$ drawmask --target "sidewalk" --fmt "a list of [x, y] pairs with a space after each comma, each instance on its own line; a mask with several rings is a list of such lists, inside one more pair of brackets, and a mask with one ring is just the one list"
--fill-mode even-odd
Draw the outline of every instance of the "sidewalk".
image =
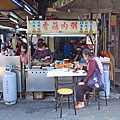
[[111, 91], [110, 94], [110, 98], [108, 98], [112, 100], [115, 99], [120, 99], [120, 94], [116, 89], [111, 86], [110, 91]]
[[98, 110], [97, 102], [91, 101], [90, 100], [90, 104], [84, 108], [77, 111], [77, 115], [74, 115], [73, 105], [71, 103], [71, 109], [68, 109], [67, 103], [64, 103], [63, 106], [63, 115], [62, 119], [59, 118], [60, 109], [58, 107], [58, 111], [56, 113], [55, 108], [55, 102], [53, 101], [38, 100], [34, 101], [20, 101], [16, 104], [11, 106], [7, 106], [3, 104], [5, 103], [0, 103], [0, 120], [9, 120], [7, 119], [13, 120], [97, 120], [120, 120], [120, 100], [116, 99], [117, 100], [108, 100], [108, 106], [105, 106], [105, 101], [103, 100], [101, 100], [101, 108], [102, 109]]
[[113, 88], [111, 88], [111, 93], [110, 98], [108, 101], [108, 106], [105, 106], [105, 101], [103, 100], [101, 100], [101, 108], [102, 109], [98, 110], [97, 102], [96, 102], [92, 100], [90, 101], [89, 105], [84, 108], [77, 111], [77, 115], [74, 115], [73, 105], [71, 102], [71, 109], [68, 109], [68, 107], [66, 101], [63, 105], [63, 115], [62, 119], [59, 118], [60, 111], [59, 107], [57, 113], [55, 110], [55, 103], [53, 100], [54, 96], [46, 96], [44, 100], [21, 100], [23, 101], [18, 100], [17, 104], [9, 106], [6, 106], [3, 101], [1, 102], [0, 103], [0, 120], [9, 120], [7, 119], [13, 120], [97, 120], [120, 120], [120, 94]]

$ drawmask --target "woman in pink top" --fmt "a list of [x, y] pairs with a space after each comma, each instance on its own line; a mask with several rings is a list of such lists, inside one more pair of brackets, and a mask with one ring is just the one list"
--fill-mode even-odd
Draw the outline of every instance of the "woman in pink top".
[[88, 49], [85, 49], [83, 52], [83, 56], [86, 61], [88, 61], [87, 72], [87, 74], [82, 83], [81, 81], [78, 85], [76, 95], [76, 101], [79, 103], [76, 105], [76, 109], [79, 109], [84, 107], [85, 106], [84, 103], [84, 96], [87, 91], [91, 91], [93, 89], [89, 87], [86, 85], [86, 84], [94, 72], [97, 66], [96, 65], [96, 61], [101, 72], [102, 74], [103, 72], [103, 68], [101, 63], [99, 59], [93, 56], [92, 52]]
[[23, 63], [27, 64], [28, 62], [28, 58], [27, 45], [26, 43], [23, 43], [21, 46], [20, 59]]

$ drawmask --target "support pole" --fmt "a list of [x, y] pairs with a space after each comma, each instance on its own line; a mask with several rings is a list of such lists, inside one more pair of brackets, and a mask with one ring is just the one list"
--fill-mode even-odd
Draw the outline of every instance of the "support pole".
[[98, 32], [98, 14], [96, 19], [97, 31], [96, 36], [95, 49], [95, 56], [97, 56], [98, 48], [98, 36], [97, 38], [98, 34], [97, 36]]
[[106, 41], [107, 37], [106, 26], [106, 14], [104, 12], [104, 51], [106, 51]]
[[95, 48], [95, 56], [97, 56], [98, 48], [98, 38], [96, 33], [96, 37]]
[[[111, 40], [111, 13], [109, 13], [109, 17], [108, 30], [108, 42], [112, 41]], [[108, 46], [108, 50], [110, 53], [110, 48]]]
[[31, 66], [31, 48], [29, 40], [29, 36], [28, 29], [29, 26], [28, 15], [26, 19], [27, 21], [27, 40], [28, 52], [29, 53], [28, 56], [28, 70]]
[[104, 14], [102, 14], [102, 24], [101, 25], [102, 29], [101, 34], [102, 32], [102, 50], [104, 51], [105, 46], [104, 43], [104, 30], [105, 32], [104, 28], [105, 30], [104, 25]]

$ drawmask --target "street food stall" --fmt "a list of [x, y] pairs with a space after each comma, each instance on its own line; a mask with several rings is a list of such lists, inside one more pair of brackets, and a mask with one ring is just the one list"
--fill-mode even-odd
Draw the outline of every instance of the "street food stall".
[[[42, 37], [48, 38], [49, 37], [58, 37], [65, 36], [70, 37], [70, 36], [74, 37], [78, 36], [85, 37], [89, 35], [93, 35], [94, 33], [95, 39], [95, 47], [93, 46], [95, 54], [97, 54], [97, 25], [96, 21], [75, 21], [57, 20], [46, 21], [36, 20], [27, 20], [27, 24], [28, 36], [29, 41], [33, 41], [29, 38], [30, 33], [32, 35], [39, 35]], [[57, 66], [55, 69], [55, 64], [61, 62], [56, 62], [56, 60], [51, 64], [43, 64], [39, 62], [38, 64], [32, 64], [34, 63], [31, 59], [31, 54], [28, 55], [28, 68], [24, 71], [26, 71], [26, 92], [45, 91], [55, 91], [54, 84], [54, 77], [47, 77], [47, 73], [50, 71], [55, 70], [57, 70]], [[72, 76], [64, 78], [64, 76], [60, 78], [64, 80], [72, 80]], [[28, 42], [28, 46], [29, 46], [28, 52], [30, 53], [31, 49], [31, 47], [30, 42]], [[63, 63], [62, 62], [63, 65], [65, 68], [65, 64]], [[61, 70], [63, 70], [63, 69], [61, 66]], [[67, 65], [71, 68], [73, 68], [69, 66], [70, 65]], [[59, 68], [60, 70], [60, 67]]]

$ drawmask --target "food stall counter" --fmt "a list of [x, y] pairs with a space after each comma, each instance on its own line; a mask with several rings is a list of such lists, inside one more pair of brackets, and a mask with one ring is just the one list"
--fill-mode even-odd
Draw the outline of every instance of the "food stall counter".
[[44, 67], [41, 69], [25, 69], [26, 73], [26, 92], [36, 92], [34, 91], [41, 92], [50, 91], [54, 91], [54, 83], [53, 78], [47, 78], [47, 72], [52, 70], [53, 69], [55, 68], [51, 67]]

